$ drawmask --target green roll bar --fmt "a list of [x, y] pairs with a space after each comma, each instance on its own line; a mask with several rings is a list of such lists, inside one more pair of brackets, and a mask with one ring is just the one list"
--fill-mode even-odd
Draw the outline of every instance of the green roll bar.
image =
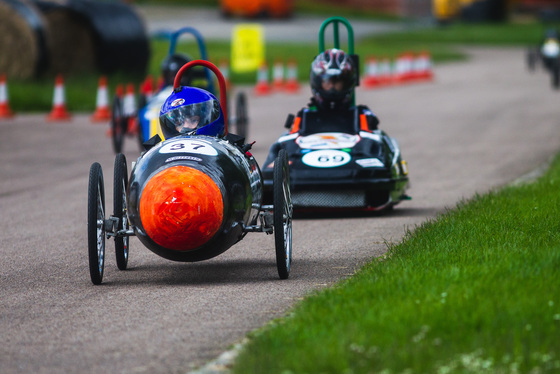
[[326, 27], [331, 23], [333, 23], [334, 39], [334, 48], [340, 49], [339, 34], [339, 23], [343, 23], [346, 27], [348, 35], [348, 53], [352, 55], [354, 54], [354, 38], [353, 29], [348, 20], [342, 17], [330, 17], [322, 23], [319, 33], [319, 52], [321, 53], [325, 51], [325, 40], [324, 36]]
[[[356, 86], [359, 86], [360, 80], [360, 69], [359, 56], [354, 53], [354, 34], [353, 29], [349, 21], [345, 17], [334, 16], [336, 17], [331, 17], [324, 21], [321, 26], [319, 32], [319, 53], [323, 53], [325, 50], [325, 30], [331, 22], [333, 25], [333, 32], [334, 48], [340, 49], [339, 28], [340, 22], [346, 26], [348, 37], [348, 54], [353, 61], [356, 68]], [[355, 105], [355, 95], [353, 92], [352, 104]]]

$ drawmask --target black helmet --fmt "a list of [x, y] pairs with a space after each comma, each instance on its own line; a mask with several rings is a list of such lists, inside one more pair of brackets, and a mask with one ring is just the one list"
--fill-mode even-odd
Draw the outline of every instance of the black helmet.
[[357, 78], [356, 68], [353, 61], [350, 56], [340, 49], [329, 49], [318, 55], [311, 64], [310, 82], [313, 95], [319, 106], [332, 109], [348, 106], [351, 102]]
[[[161, 72], [164, 86], [168, 86], [173, 85], [175, 77], [180, 68], [187, 63], [191, 61], [190, 57], [180, 54], [173, 54], [167, 56], [163, 61], [161, 65]], [[190, 76], [187, 71], [187, 73], [183, 75], [181, 82], [181, 86], [190, 86]]]
[[554, 28], [550, 28], [546, 30], [545, 34], [545, 38], [548, 39], [558, 39], [558, 31]]

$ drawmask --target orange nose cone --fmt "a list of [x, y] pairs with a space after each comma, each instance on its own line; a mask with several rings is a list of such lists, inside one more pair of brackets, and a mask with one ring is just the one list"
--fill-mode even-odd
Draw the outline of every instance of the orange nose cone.
[[158, 244], [167, 249], [184, 251], [196, 248], [206, 243], [218, 230], [221, 225], [223, 217], [223, 202], [220, 189], [210, 177], [201, 171], [185, 166], [174, 166], [161, 171], [149, 180], [142, 193], [139, 206], [140, 216], [144, 229], [149, 237]]

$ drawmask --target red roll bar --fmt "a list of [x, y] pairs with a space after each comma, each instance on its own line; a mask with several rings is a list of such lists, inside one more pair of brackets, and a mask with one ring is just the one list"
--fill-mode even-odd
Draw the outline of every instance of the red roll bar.
[[216, 76], [218, 80], [220, 92], [220, 103], [224, 117], [225, 129], [225, 134], [229, 133], [228, 132], [227, 107], [227, 101], [226, 86], [225, 79], [219, 69], [215, 65], [208, 61], [204, 60], [194, 60], [187, 63], [180, 68], [175, 77], [174, 82], [173, 88], [174, 90], [180, 87], [180, 82], [182, 77], [184, 73], [194, 66], [203, 66], [211, 70]]

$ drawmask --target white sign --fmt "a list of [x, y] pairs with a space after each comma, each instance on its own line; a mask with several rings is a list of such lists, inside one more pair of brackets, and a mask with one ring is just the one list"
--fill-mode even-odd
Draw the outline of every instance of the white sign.
[[347, 164], [351, 160], [351, 156], [347, 152], [336, 150], [327, 150], [322, 150], [314, 151], [307, 153], [302, 157], [302, 162], [307, 165], [312, 167], [325, 168], [329, 168], [338, 167]]
[[368, 167], [384, 167], [384, 165], [382, 161], [376, 158], [369, 158], [367, 159], [362, 159], [356, 160], [356, 163], [365, 168]]
[[175, 141], [166, 144], [160, 148], [160, 153], [185, 153], [198, 154], [210, 156], [217, 156], [218, 154], [217, 150], [208, 143], [204, 141], [195, 139], [179, 139]]
[[296, 143], [303, 149], [332, 149], [351, 148], [355, 146], [361, 138], [357, 135], [353, 135], [344, 133], [319, 133], [307, 136], [302, 136], [296, 139]]

